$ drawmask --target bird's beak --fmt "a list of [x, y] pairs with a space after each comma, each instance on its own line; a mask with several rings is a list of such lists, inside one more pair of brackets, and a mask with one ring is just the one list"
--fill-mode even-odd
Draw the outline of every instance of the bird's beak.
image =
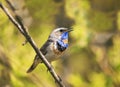
[[68, 29], [67, 32], [69, 32], [73, 31], [73, 29]]

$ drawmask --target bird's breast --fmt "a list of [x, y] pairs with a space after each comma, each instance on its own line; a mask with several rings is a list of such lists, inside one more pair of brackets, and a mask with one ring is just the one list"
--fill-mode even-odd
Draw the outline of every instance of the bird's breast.
[[58, 43], [54, 42], [51, 47], [51, 49], [54, 53], [56, 55], [61, 55], [62, 53], [62, 52], [58, 50], [57, 44]]
[[57, 45], [56, 47], [55, 43], [51, 43], [49, 47], [47, 48], [47, 52], [45, 56], [49, 62], [53, 61], [58, 59], [58, 57], [63, 53], [57, 50]]

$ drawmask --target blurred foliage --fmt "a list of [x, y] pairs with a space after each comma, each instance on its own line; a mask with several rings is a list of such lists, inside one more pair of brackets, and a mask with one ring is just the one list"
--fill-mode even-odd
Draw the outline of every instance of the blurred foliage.
[[[19, 7], [22, 5], [17, 2], [18, 1], [23, 3], [21, 8], [26, 8], [30, 17], [32, 19], [32, 23], [28, 20], [24, 21], [26, 25], [29, 29], [30, 34], [40, 48], [44, 44], [49, 34], [54, 28], [59, 27], [71, 27], [75, 30], [70, 33], [70, 45], [68, 49], [65, 54], [61, 58], [61, 59], [52, 63], [54, 67], [56, 72], [61, 76], [66, 86], [67, 87], [120, 87], [120, 54], [119, 56], [120, 50], [119, 48], [120, 44], [120, 32], [119, 34], [120, 26], [120, 11], [119, 13], [120, 5], [120, 0], [11, 0], [14, 5]], [[28, 74], [26, 72], [33, 60], [35, 53], [29, 44], [21, 46], [25, 39], [24, 38], [6, 16], [0, 8], [0, 67], [0, 87], [56, 87], [56, 84], [51, 76], [47, 71], [46, 67], [41, 63], [32, 73]], [[22, 14], [23, 21], [27, 17], [25, 11], [22, 11], [18, 13]], [[5, 0], [0, 0], [3, 4], [9, 8]], [[10, 9], [9, 10], [11, 13]], [[21, 9], [16, 9], [19, 10]]]

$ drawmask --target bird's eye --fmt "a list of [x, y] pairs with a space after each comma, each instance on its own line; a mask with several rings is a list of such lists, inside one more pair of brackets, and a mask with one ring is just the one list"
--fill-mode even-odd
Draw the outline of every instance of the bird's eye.
[[60, 30], [60, 32], [63, 32], [65, 30]]

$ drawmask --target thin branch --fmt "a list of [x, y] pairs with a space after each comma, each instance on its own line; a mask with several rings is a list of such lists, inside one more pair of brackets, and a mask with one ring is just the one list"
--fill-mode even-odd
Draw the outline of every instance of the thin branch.
[[0, 6], [5, 13], [11, 21], [19, 30], [22, 34], [24, 34], [24, 30], [23, 32], [22, 28], [18, 23], [12, 16], [12, 14], [11, 16], [7, 8], [5, 8], [0, 2]]
[[[12, 4], [10, 1], [11, 0], [5, 0], [13, 12], [16, 20], [22, 28], [23, 29], [28, 30], [27, 27], [25, 27], [22, 21], [22, 19], [18, 14], [17, 16], [16, 9]], [[27, 38], [23, 43], [22, 45], [25, 46], [23, 45], [27, 44], [28, 40], [27, 42]]]
[[16, 21], [23, 27], [27, 30], [28, 30], [27, 27], [25, 27], [22, 21], [22, 18], [18, 15], [16, 13], [16, 9], [12, 4], [10, 1], [11, 0], [5, 0], [13, 12], [15, 16]]
[[5, 6], [0, 3], [0, 7], [8, 17], [10, 20], [17, 28], [23, 35], [32, 47], [36, 53], [39, 57], [40, 59], [41, 57], [41, 59], [46, 66], [49, 71], [55, 80], [55, 82], [57, 82], [59, 86], [60, 87], [65, 87], [65, 86], [62, 81], [60, 77], [58, 77], [58, 76], [55, 72], [51, 65], [47, 60], [45, 57], [38, 48], [37, 46], [31, 37], [26, 30], [27, 29], [23, 26], [25, 25], [18, 24], [20, 23], [16, 21], [9, 12]]

